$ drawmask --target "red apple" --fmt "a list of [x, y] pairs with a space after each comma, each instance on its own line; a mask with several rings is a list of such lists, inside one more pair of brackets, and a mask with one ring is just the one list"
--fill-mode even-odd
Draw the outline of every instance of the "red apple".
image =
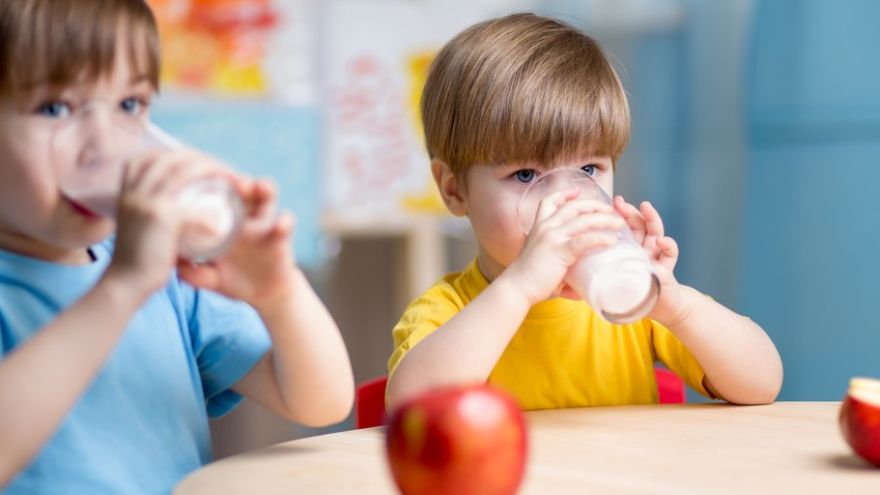
[[880, 468], [880, 380], [865, 378], [853, 378], [850, 382], [848, 393], [841, 406], [839, 417], [839, 424], [844, 437], [858, 455]]
[[394, 479], [402, 493], [406, 495], [473, 494], [489, 495], [514, 494], [522, 481], [527, 451], [527, 437], [524, 416], [512, 398], [486, 385], [435, 389], [406, 402], [392, 414], [386, 432], [386, 452]]

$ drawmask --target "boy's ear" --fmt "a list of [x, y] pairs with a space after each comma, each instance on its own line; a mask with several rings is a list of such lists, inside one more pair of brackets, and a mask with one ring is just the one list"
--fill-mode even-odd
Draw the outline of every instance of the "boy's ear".
[[464, 196], [463, 185], [455, 175], [449, 166], [444, 162], [434, 158], [431, 163], [433, 177], [437, 186], [444, 203], [450, 212], [456, 216], [465, 216], [467, 212]]

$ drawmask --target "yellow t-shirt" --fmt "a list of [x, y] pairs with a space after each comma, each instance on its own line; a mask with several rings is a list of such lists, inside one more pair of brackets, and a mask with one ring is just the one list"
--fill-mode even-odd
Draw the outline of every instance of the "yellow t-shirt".
[[[710, 396], [703, 384], [704, 372], [694, 357], [670, 331], [656, 321], [645, 319], [626, 325], [612, 324], [601, 318], [585, 302], [556, 298], [533, 306], [490, 374], [487, 382], [511, 393], [525, 410], [571, 407], [658, 403], [658, 396], [654, 368], [655, 361], [659, 360], [683, 379], [692, 388], [705, 396]], [[478, 269], [476, 262], [472, 262], [463, 272], [449, 274], [410, 304], [393, 330], [394, 350], [388, 363], [389, 376], [393, 374], [404, 355], [422, 339], [454, 316], [488, 286], [488, 282]]]

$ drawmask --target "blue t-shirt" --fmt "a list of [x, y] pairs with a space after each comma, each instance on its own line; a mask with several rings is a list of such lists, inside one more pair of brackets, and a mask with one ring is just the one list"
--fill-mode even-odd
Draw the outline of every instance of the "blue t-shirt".
[[[96, 377], [28, 467], [7, 485], [5, 494], [166, 493], [186, 474], [211, 460], [208, 418], [229, 412], [242, 398], [229, 388], [245, 375], [271, 347], [263, 322], [251, 307], [203, 290], [196, 290], [173, 276], [162, 290], [154, 294], [134, 316]], [[88, 265], [69, 266], [50, 263], [0, 250], [0, 361], [92, 288], [111, 260], [112, 242], [108, 241], [92, 248], [96, 260]], [[32, 382], [33, 388], [45, 385]]]

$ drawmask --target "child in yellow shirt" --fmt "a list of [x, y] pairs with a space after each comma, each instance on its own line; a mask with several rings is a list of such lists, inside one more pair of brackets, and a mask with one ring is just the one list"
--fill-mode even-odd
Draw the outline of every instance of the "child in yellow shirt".
[[[594, 39], [563, 23], [529, 14], [518, 14], [477, 24], [459, 34], [441, 50], [430, 69], [422, 100], [426, 142], [435, 181], [450, 212], [469, 219], [480, 249], [476, 260], [461, 272], [449, 274], [409, 305], [393, 332], [395, 348], [389, 362], [387, 403], [391, 408], [428, 388], [486, 381], [513, 394], [524, 409], [656, 403], [658, 399], [653, 365], [658, 359], [703, 395], [741, 404], [770, 403], [776, 398], [782, 382], [782, 363], [774, 345], [760, 326], [674, 279], [673, 270], [679, 255], [675, 241], [665, 235], [660, 215], [648, 201], [634, 207], [618, 195], [612, 206], [555, 192], [541, 202], [531, 234], [523, 234], [517, 221], [517, 203], [526, 186], [548, 171], [562, 168], [581, 169], [611, 195], [616, 163], [628, 140], [630, 129], [628, 104], [620, 80]], [[617, 238], [608, 231], [629, 226], [652, 258], [662, 288], [656, 305], [647, 318], [627, 325], [607, 323], [563, 281], [571, 265], [587, 252], [614, 244]]]

